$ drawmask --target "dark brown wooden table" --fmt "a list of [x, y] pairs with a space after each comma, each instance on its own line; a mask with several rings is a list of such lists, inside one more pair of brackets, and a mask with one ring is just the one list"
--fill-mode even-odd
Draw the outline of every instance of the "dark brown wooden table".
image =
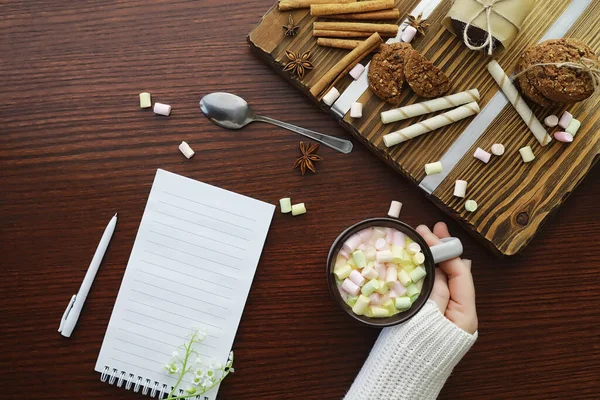
[[[358, 325], [340, 312], [327, 293], [323, 267], [329, 245], [342, 229], [363, 218], [385, 215], [390, 199], [403, 201], [402, 219], [413, 226], [444, 220], [464, 242], [466, 257], [472, 259], [478, 298], [480, 338], [449, 379], [440, 399], [598, 398], [600, 391], [600, 245], [598, 201], [600, 170], [596, 168], [522, 254], [509, 259], [495, 259], [415, 189], [359, 145], [347, 157], [323, 147], [317, 175], [301, 176], [290, 168], [298, 154], [299, 135], [258, 123], [236, 132], [219, 129], [200, 114], [197, 103], [202, 95], [214, 91], [230, 91], [243, 96], [259, 112], [322, 132], [344, 137], [344, 130], [251, 54], [244, 38], [272, 2], [264, 0], [239, 1], [25, 1], [0, 3], [0, 278], [1, 381], [5, 398], [58, 399], [143, 398], [100, 382], [93, 369], [156, 169], [161, 168], [272, 203], [287, 195], [306, 203], [309, 213], [298, 218], [276, 213], [234, 345], [237, 372], [222, 385], [220, 399], [341, 399], [361, 366], [379, 332]], [[72, 338], [66, 340], [56, 330], [67, 301], [77, 290], [106, 223], [115, 211], [119, 213], [119, 224]], [[138, 92], [151, 91], [154, 100], [174, 106], [169, 119], [138, 108]], [[185, 160], [176, 147], [184, 139], [198, 152], [192, 160]]]

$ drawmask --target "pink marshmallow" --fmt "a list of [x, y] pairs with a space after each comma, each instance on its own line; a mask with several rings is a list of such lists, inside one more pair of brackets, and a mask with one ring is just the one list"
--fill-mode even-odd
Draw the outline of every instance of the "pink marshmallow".
[[491, 156], [491, 154], [478, 147], [475, 152], [474, 155], [474, 157], [478, 159], [487, 164], [490, 160]]
[[374, 305], [378, 305], [382, 304], [380, 294], [376, 293], [373, 293], [369, 296], [370, 302], [369, 304]]
[[338, 255], [344, 258], [349, 259], [349, 255], [346, 251], [342, 249], [342, 250], [339, 251]]
[[365, 70], [365, 69], [364, 65], [360, 64], [361, 63], [358, 64], [350, 70], [349, 74], [354, 80], [358, 80], [359, 78]]
[[385, 228], [386, 232], [386, 237], [385, 237], [387, 242], [391, 244], [393, 240], [393, 229], [391, 228]]
[[364, 251], [362, 252], [366, 251], [367, 248], [365, 244], [363, 243], [361, 243], [358, 247], [358, 249]]
[[405, 246], [405, 238], [406, 240], [405, 234], [397, 230], [393, 232], [393, 240], [392, 244], [396, 246], [403, 247]]
[[387, 249], [388, 245], [388, 244], [384, 238], [380, 238], [376, 240], [375, 246], [376, 250], [382, 250]]
[[360, 286], [365, 285], [363, 284], [367, 281], [366, 280], [359, 271], [355, 270], [354, 270], [350, 273], [349, 278], [350, 280], [357, 285]]
[[388, 286], [389, 287], [393, 286], [394, 282], [397, 282], [398, 276], [397, 277], [398, 272], [396, 267], [393, 265], [391, 265], [387, 267], [385, 281]]
[[382, 280], [385, 279], [387, 271], [386, 267], [384, 263], [380, 263], [376, 261], [374, 264], [375, 268], [375, 269], [378, 273], [378, 278]]
[[573, 142], [573, 136], [570, 134], [566, 132], [559, 131], [559, 132], [554, 133], [554, 138], [558, 141], [565, 143], [569, 143]]
[[383, 304], [390, 300], [392, 297], [396, 297], [398, 296], [393, 296], [393, 291], [389, 291], [383, 295], [380, 296], [380, 300], [381, 304]]
[[361, 239], [359, 235], [357, 234], [356, 234], [352, 236], [343, 244], [342, 249], [348, 253], [349, 254], [353, 252], [361, 243]]
[[396, 295], [396, 298], [405, 294], [407, 290], [406, 289], [399, 281], [395, 281], [392, 286], [391, 289]]
[[569, 112], [565, 111], [562, 115], [560, 119], [558, 124], [561, 128], [566, 129], [569, 125], [573, 117]]
[[353, 282], [347, 278], [346, 278], [340, 287], [342, 290], [351, 295], [355, 296], [359, 293], [360, 289], [360, 287]]
[[373, 229], [372, 228], [368, 228], [368, 229], [361, 230], [358, 234], [363, 242], [367, 242], [371, 237], [373, 233]]

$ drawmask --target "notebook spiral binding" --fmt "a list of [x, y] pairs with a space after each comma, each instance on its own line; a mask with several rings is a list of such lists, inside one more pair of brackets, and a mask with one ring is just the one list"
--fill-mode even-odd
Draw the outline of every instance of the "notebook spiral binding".
[[[139, 393], [141, 388], [141, 394], [160, 399], [166, 398], [172, 389], [173, 391], [173, 386], [169, 387], [165, 383], [161, 386], [160, 382], [156, 381], [153, 382], [149, 379], [129, 373], [129, 374], [125, 371], [119, 371], [118, 369], [105, 366], [100, 377], [101, 382], [106, 382], [117, 387], [123, 387], [127, 390], [132, 390]], [[207, 397], [201, 395], [188, 399], [201, 400], [205, 400], [209, 398]], [[183, 389], [179, 389], [179, 395], [183, 395], [185, 394]]]

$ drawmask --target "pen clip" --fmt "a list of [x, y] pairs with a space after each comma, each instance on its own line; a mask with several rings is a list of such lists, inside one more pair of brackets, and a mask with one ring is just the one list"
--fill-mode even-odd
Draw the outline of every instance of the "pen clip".
[[73, 306], [76, 299], [77, 295], [73, 295], [69, 303], [68, 304], [66, 309], [62, 316], [60, 324], [58, 330], [59, 333], [62, 332], [64, 325]]

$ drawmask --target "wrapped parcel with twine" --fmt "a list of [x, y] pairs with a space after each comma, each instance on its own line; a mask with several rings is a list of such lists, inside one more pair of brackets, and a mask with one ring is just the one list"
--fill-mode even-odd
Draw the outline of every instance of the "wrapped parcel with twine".
[[490, 56], [495, 47], [507, 48], [520, 31], [526, 18], [534, 7], [536, 0], [454, 0], [452, 6], [442, 23], [445, 28], [459, 37], [470, 50], [485, 50]]

